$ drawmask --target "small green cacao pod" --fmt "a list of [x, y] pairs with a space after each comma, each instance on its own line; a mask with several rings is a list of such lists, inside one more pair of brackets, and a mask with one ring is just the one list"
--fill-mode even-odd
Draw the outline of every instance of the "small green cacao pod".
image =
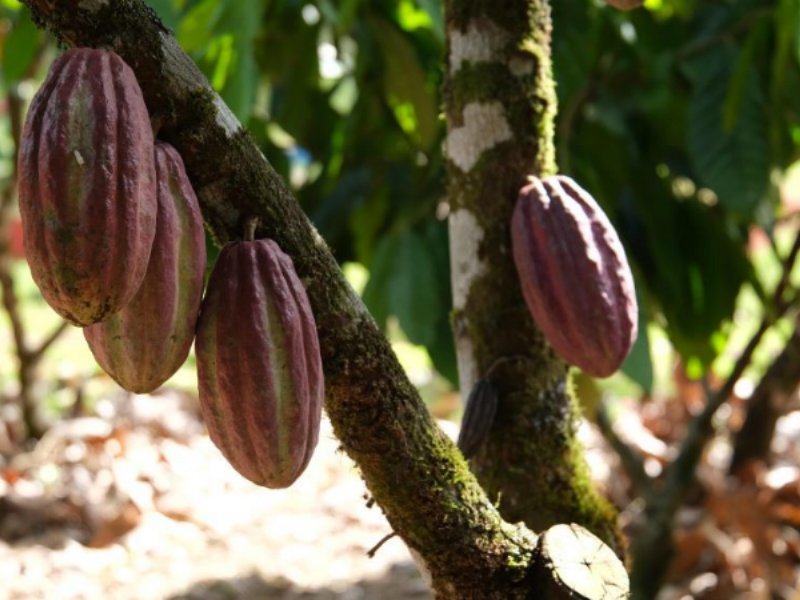
[[197, 327], [196, 348], [200, 405], [211, 438], [237, 472], [259, 485], [272, 488], [287, 488], [301, 475], [308, 463], [318, 440], [324, 389], [323, 372], [315, 322], [307, 295], [290, 259], [272, 239], [229, 243], [222, 249], [210, 278]]
[[611, 223], [591, 195], [566, 176], [553, 176], [542, 179], [535, 178], [520, 191], [512, 218], [511, 229], [513, 255], [525, 301], [537, 325], [557, 353], [592, 376], [605, 377], [617, 370], [631, 349], [637, 334], [638, 310], [632, 274], [622, 245]]
[[146, 276], [136, 295], [123, 309], [101, 322], [85, 328], [84, 335], [96, 360], [123, 388], [136, 393], [145, 393], [154, 390], [175, 373], [187, 357], [193, 340], [202, 294], [206, 263], [205, 239], [200, 208], [178, 151], [167, 143], [157, 142], [155, 149], [158, 212], [156, 234]]
[[154, 142], [147, 109], [134, 73], [117, 54], [107, 50], [76, 48], [65, 51], [52, 65], [47, 78], [33, 100], [26, 119], [19, 154], [19, 201], [23, 227], [25, 252], [34, 279], [46, 301], [63, 317], [82, 327], [100, 321], [118, 311], [132, 299], [144, 279], [155, 233], [156, 213]]
[[465, 458], [469, 459], [477, 452], [488, 436], [495, 417], [498, 401], [498, 395], [495, 387], [488, 379], [479, 379], [473, 387], [467, 399], [457, 443], [458, 446]]

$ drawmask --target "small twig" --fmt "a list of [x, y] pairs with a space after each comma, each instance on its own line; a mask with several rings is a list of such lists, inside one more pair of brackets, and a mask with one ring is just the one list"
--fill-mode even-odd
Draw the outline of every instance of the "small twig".
[[2, 290], [2, 304], [8, 316], [12, 330], [12, 334], [17, 351], [18, 357], [21, 363], [26, 363], [29, 356], [27, 349], [23, 324], [15, 292], [13, 279], [10, 274], [7, 267], [7, 260], [0, 256], [0, 287]]
[[70, 328], [70, 324], [66, 321], [62, 320], [44, 340], [39, 345], [35, 350], [29, 353], [30, 364], [36, 365], [42, 357], [51, 346], [60, 338], [62, 334]]
[[800, 231], [798, 231], [791, 249], [788, 255], [782, 262], [782, 275], [776, 287], [774, 295], [775, 303], [777, 311], [780, 317], [791, 304], [791, 301], [787, 301], [784, 296], [790, 284], [793, 268], [800, 250]]
[[366, 553], [369, 558], [374, 558], [375, 555], [380, 548], [389, 540], [397, 535], [396, 532], [393, 531], [385, 536], [380, 540]]
[[618, 455], [625, 470], [631, 479], [636, 489], [642, 492], [646, 492], [652, 484], [651, 478], [647, 475], [642, 457], [636, 450], [623, 440], [619, 436], [615, 430], [606, 404], [602, 401], [597, 412], [597, 423], [604, 437]]

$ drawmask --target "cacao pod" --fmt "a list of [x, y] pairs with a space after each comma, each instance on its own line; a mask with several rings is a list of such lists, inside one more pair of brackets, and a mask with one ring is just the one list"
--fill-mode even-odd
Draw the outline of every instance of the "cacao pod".
[[223, 248], [211, 275], [198, 322], [196, 344], [200, 405], [211, 439], [240, 474], [257, 484], [272, 488], [287, 487], [297, 479], [308, 464], [318, 439], [324, 388], [320, 351], [314, 319], [306, 292], [294, 269], [291, 259], [271, 239], [230, 243]]
[[495, 387], [489, 380], [479, 379], [473, 387], [467, 399], [457, 442], [458, 446], [465, 458], [469, 459], [474, 455], [487, 438], [495, 417], [498, 401], [498, 395]]
[[33, 100], [26, 119], [19, 154], [19, 201], [24, 233], [23, 240], [32, 275], [46, 301], [63, 317], [82, 327], [99, 321], [119, 310], [132, 299], [144, 279], [155, 231], [156, 206], [153, 134], [142, 93], [132, 70], [112, 51], [76, 47], [63, 53], [52, 65], [46, 79]]
[[205, 238], [199, 204], [186, 174], [182, 160], [176, 149], [164, 142], [157, 142], [155, 148], [158, 213], [155, 238], [147, 271], [143, 283], [130, 303], [109, 318], [84, 329], [84, 335], [96, 360], [123, 388], [136, 393], [150, 392], [167, 380], [185, 361], [193, 341], [202, 293], [206, 263]]
[[566, 176], [553, 176], [542, 179], [534, 179], [521, 190], [512, 217], [511, 230], [514, 260], [525, 300], [534, 320], [555, 351], [568, 361], [593, 376], [605, 377], [617, 370], [631, 349], [637, 334], [638, 309], [632, 275], [621, 243], [611, 223], [591, 195]]
[[607, 4], [619, 10], [625, 11], [632, 10], [636, 8], [640, 7], [644, 4], [644, 0], [604, 0]]

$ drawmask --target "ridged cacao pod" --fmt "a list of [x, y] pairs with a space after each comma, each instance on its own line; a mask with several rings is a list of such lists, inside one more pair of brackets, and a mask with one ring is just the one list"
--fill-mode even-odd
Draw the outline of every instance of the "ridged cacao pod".
[[469, 459], [474, 455], [487, 438], [495, 417], [498, 401], [498, 395], [495, 386], [489, 381], [485, 379], [479, 379], [473, 387], [467, 399], [457, 442], [458, 446], [465, 458]]
[[553, 176], [542, 179], [534, 179], [520, 191], [513, 215], [511, 226], [514, 259], [525, 300], [534, 320], [555, 351], [568, 361], [592, 376], [605, 377], [617, 370], [631, 349], [637, 334], [638, 309], [632, 275], [621, 243], [611, 223], [591, 195], [566, 176]]
[[289, 487], [305, 469], [317, 444], [324, 388], [320, 351], [314, 319], [306, 292], [294, 269], [291, 259], [271, 239], [230, 243], [222, 249], [210, 278], [197, 327], [196, 347], [200, 404], [211, 439], [240, 474], [257, 484], [272, 488]]
[[134, 74], [118, 55], [108, 50], [77, 48], [66, 51], [54, 62], [27, 115], [19, 155], [19, 203], [23, 223], [25, 251], [33, 277], [46, 301], [63, 317], [78, 325], [85, 326], [99, 321], [119, 310], [132, 299], [144, 279], [155, 231], [156, 219], [154, 140], [146, 106]]
[[150, 392], [167, 380], [185, 361], [193, 341], [202, 293], [206, 263], [205, 239], [202, 218], [198, 202], [185, 171], [182, 159], [176, 149], [164, 142], [157, 142], [155, 148], [158, 208], [156, 234], [147, 272], [141, 287], [129, 304], [104, 321], [85, 328], [84, 335], [96, 360], [123, 388], [136, 393]]

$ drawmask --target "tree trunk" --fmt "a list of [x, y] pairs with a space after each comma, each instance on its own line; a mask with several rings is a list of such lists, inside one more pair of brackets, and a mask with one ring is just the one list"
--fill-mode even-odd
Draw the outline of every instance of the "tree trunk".
[[531, 319], [521, 293], [511, 252], [509, 225], [517, 194], [529, 175], [545, 176], [556, 172], [553, 135], [556, 100], [551, 71], [550, 50], [551, 29], [549, 4], [543, 0], [446, 1], [447, 59], [445, 67], [445, 104], [448, 126], [445, 150], [448, 161], [448, 191], [454, 309], [453, 318], [462, 393], [465, 397], [479, 378], [487, 376], [498, 389], [500, 401], [489, 440], [472, 461], [473, 470], [491, 498], [498, 500], [502, 516], [510, 522], [522, 521], [538, 531], [560, 522], [579, 522], [622, 553], [622, 545], [614, 508], [594, 491], [575, 432], [579, 412], [567, 388], [567, 365], [554, 354]]

